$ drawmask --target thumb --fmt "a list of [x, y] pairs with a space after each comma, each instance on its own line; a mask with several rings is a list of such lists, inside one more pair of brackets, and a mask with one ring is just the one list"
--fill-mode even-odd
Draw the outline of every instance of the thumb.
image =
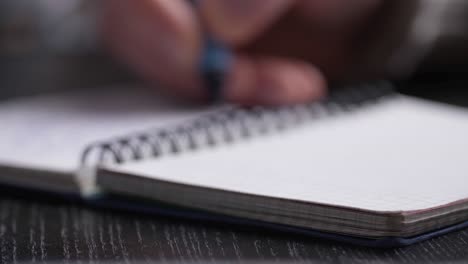
[[286, 12], [295, 0], [205, 0], [201, 2], [201, 11], [207, 27], [216, 37], [230, 45], [236, 46], [245, 45], [273, 23], [282, 15]]
[[119, 57], [144, 78], [159, 85], [161, 89], [166, 89], [168, 93], [191, 98], [202, 98], [204, 93], [198, 74], [197, 69], [201, 47], [201, 36], [197, 18], [190, 5], [184, 0], [114, 0], [110, 1], [102, 1], [101, 28], [104, 43]]

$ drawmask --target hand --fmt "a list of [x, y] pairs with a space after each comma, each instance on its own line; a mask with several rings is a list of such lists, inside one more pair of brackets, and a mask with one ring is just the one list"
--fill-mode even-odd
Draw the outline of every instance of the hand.
[[203, 30], [208, 30], [235, 51], [233, 66], [227, 77], [224, 89], [225, 99], [231, 102], [247, 105], [272, 105], [298, 103], [318, 99], [326, 94], [328, 82], [354, 79], [362, 73], [355, 69], [361, 55], [356, 52], [363, 44], [365, 33], [382, 4], [382, 0], [203, 0], [197, 13], [186, 0], [115, 0], [103, 2], [103, 36], [111, 49], [144, 77], [173, 94], [193, 99], [205, 99], [206, 95], [197, 67], [201, 55]]

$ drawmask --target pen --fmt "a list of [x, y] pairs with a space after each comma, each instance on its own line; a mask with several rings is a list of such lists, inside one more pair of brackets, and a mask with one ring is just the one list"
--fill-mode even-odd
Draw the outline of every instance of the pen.
[[[204, 40], [202, 53], [200, 62], [199, 63], [199, 71], [204, 83], [205, 88], [208, 93], [208, 99], [212, 102], [216, 102], [222, 100], [223, 96], [223, 88], [225, 76], [231, 66], [232, 57], [231, 53], [227, 47], [206, 32], [204, 34]], [[189, 0], [196, 8], [198, 1], [196, 0]]]

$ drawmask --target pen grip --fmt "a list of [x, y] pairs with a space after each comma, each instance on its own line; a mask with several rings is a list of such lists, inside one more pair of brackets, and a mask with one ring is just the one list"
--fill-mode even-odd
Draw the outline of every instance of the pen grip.
[[[223, 88], [225, 76], [230, 67], [232, 59], [231, 53], [227, 47], [224, 44], [217, 40], [206, 31], [204, 31], [204, 39], [203, 48], [199, 65], [199, 70], [204, 82], [209, 97], [208, 99], [212, 102], [220, 101], [223, 97]], [[189, 0], [190, 3], [196, 8], [199, 3], [197, 0]]]

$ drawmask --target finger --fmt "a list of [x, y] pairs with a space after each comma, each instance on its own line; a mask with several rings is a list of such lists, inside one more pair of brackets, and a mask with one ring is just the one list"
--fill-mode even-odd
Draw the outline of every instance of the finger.
[[246, 44], [267, 28], [289, 9], [296, 0], [205, 0], [201, 2], [201, 11], [208, 28], [220, 39], [233, 46], [238, 46]]
[[251, 45], [244, 47], [240, 52], [253, 55], [269, 55], [273, 54], [279, 57], [290, 58], [311, 62], [314, 66], [319, 68], [323, 74], [332, 79], [339, 78], [342, 72], [345, 71], [351, 59], [354, 47], [352, 42], [353, 37], [346, 34], [325, 31], [317, 25], [309, 23], [292, 12], [282, 18], [271, 28], [255, 40]]
[[179, 0], [114, 0], [103, 2], [102, 30], [105, 41], [118, 56], [145, 78], [158, 84], [162, 88], [177, 95], [195, 98], [199, 98], [203, 95], [197, 72], [197, 68], [201, 47], [201, 37], [197, 19], [191, 8], [185, 1]]
[[226, 80], [225, 95], [226, 100], [243, 105], [276, 105], [302, 103], [321, 98], [326, 94], [326, 83], [325, 79], [319, 70], [313, 66], [301, 61], [298, 61], [271, 57], [257, 58], [238, 56], [235, 60], [232, 71]]

